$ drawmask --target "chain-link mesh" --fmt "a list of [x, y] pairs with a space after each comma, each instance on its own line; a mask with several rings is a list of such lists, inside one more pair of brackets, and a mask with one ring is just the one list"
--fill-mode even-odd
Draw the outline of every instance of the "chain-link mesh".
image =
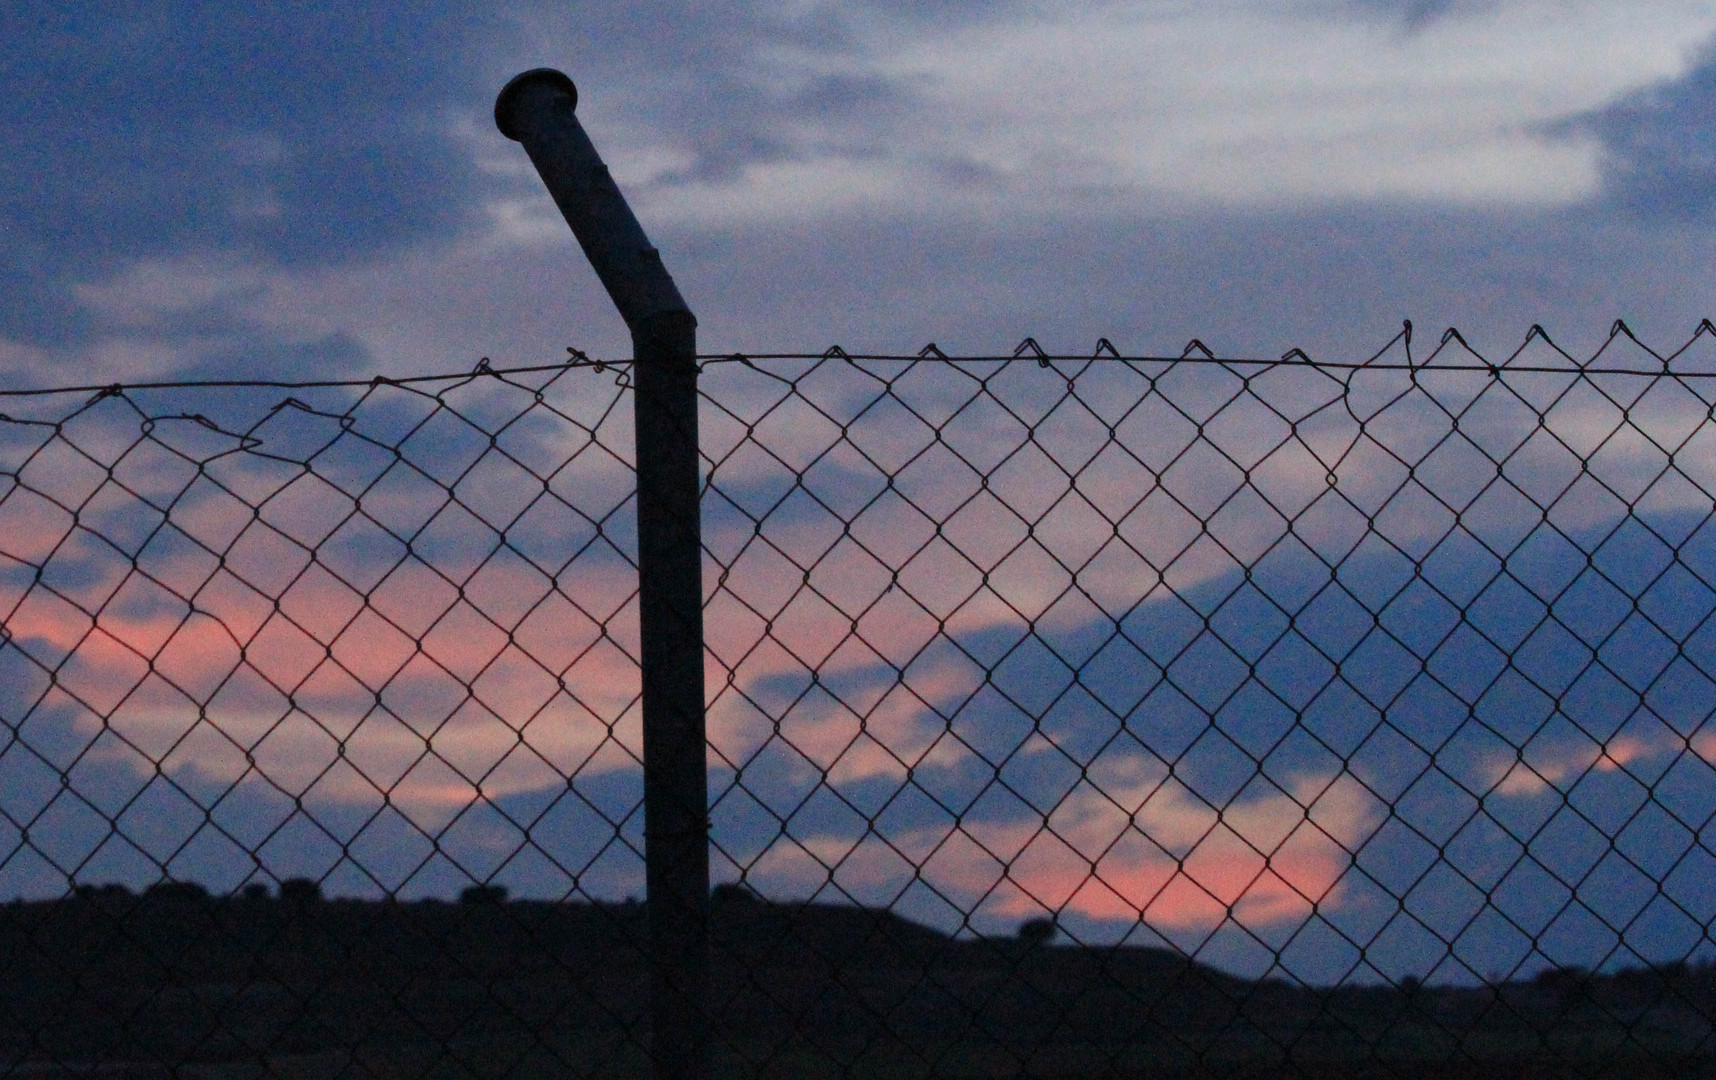
[[[711, 839], [716, 886], [709, 1004], [717, 1074], [750, 1076], [1673, 1075], [1709, 1064], [1716, 996], [1710, 929], [1716, 913], [1716, 621], [1716, 328], [1670, 356], [1650, 352], [1619, 324], [1597, 356], [1578, 363], [1539, 333], [1494, 364], [1453, 335], [1419, 358], [1407, 333], [1363, 365], [1217, 360], [1195, 342], [1183, 358], [1050, 357], [1028, 340], [1015, 358], [796, 356], [708, 358], [701, 374]], [[195, 1076], [641, 1076], [649, 1070], [633, 451], [626, 366], [581, 361], [552, 368], [356, 387], [141, 387], [10, 399], [1, 428], [0, 897], [0, 1068], [31, 1075], [155, 1068]]]

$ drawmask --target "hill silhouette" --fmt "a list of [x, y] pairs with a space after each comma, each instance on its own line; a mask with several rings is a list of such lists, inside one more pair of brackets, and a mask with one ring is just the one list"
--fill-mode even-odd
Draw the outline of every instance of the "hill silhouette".
[[[737, 1075], [1122, 1075], [1362, 1075], [1455, 1076], [1483, 1064], [1487, 1076], [1539, 1075], [1532, 1070], [1577, 1063], [1580, 1075], [1645, 1076], [1703, 1066], [1716, 1012], [1716, 970], [1687, 966], [1596, 975], [1568, 970], [1498, 987], [1307, 987], [1232, 977], [1169, 950], [1128, 946], [1078, 947], [1028, 923], [1015, 938], [955, 938], [881, 910], [811, 903], [774, 904], [727, 885], [713, 899], [711, 1005], [722, 1072]], [[647, 1009], [644, 905], [510, 900], [500, 887], [474, 886], [457, 902], [327, 900], [305, 881], [218, 898], [197, 885], [166, 882], [139, 895], [113, 885], [0, 909], [0, 1058], [15, 1075], [194, 1075], [216, 1080], [256, 1075], [642, 1075]]]

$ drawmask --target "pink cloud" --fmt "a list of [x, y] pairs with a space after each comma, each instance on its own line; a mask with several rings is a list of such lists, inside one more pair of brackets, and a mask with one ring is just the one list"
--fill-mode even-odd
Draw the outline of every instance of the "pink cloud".
[[1649, 736], [1631, 733], [1619, 734], [1602, 744], [1586, 739], [1567, 744], [1534, 743], [1524, 752], [1524, 761], [1506, 757], [1495, 759], [1490, 769], [1497, 793], [1510, 796], [1531, 796], [1556, 788], [1562, 789], [1591, 772], [1608, 773], [1625, 770], [1690, 751], [1709, 762], [1716, 758], [1716, 737], [1703, 732], [1685, 741], [1665, 727]]
[[1303, 919], [1318, 905], [1340, 902], [1340, 885], [1355, 852], [1379, 825], [1382, 807], [1351, 778], [1295, 784], [1293, 791], [1237, 800], [1218, 814], [1174, 782], [1159, 784], [1150, 798], [1138, 799], [1139, 792], [1104, 792], [1086, 784], [1073, 792], [1046, 819], [946, 823], [857, 838], [780, 839], [745, 869], [748, 879], [775, 889], [811, 894], [830, 885], [863, 902], [887, 903], [916, 879], [965, 910], [1013, 919], [1048, 911], [1178, 931], [1208, 932], [1229, 918], [1251, 928]]

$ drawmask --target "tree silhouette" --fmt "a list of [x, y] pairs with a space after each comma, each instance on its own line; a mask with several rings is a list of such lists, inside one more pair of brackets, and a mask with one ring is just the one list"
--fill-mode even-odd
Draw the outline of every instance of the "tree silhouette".
[[319, 883], [309, 878], [295, 877], [281, 882], [279, 889], [279, 896], [282, 901], [300, 906], [318, 902], [321, 898], [321, 888]]

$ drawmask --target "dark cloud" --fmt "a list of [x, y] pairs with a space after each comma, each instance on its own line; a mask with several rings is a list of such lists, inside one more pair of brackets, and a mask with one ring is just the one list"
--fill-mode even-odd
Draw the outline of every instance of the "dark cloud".
[[7, 330], [52, 339], [76, 330], [62, 285], [68, 278], [87, 280], [121, 260], [171, 249], [240, 249], [279, 262], [334, 261], [454, 229], [469, 211], [473, 167], [446, 132], [445, 110], [476, 95], [454, 58], [468, 51], [485, 22], [456, 3], [404, 6], [372, 3], [303, 9], [257, 0], [233, 5], [191, 0], [157, 0], [123, 10], [7, 7], [0, 15], [0, 38], [10, 42], [3, 69], [8, 92], [0, 102], [0, 133], [11, 159], [0, 278], [24, 290], [25, 301], [5, 305]]
[[790, 98], [797, 114], [827, 117], [845, 116], [864, 110], [903, 104], [911, 99], [899, 85], [874, 75], [860, 74], [820, 76]]
[[1410, 30], [1426, 27], [1449, 16], [1494, 7], [1498, 0], [1345, 0], [1344, 6], [1350, 10], [1400, 21]]
[[275, 379], [288, 372], [292, 378], [331, 378], [348, 377], [354, 372], [363, 370], [368, 358], [362, 345], [344, 333], [335, 333], [310, 340], [293, 342], [251, 341], [217, 349], [203, 356], [193, 365], [180, 373], [181, 378], [232, 379]]
[[1716, 49], [1708, 49], [1685, 77], [1669, 85], [1649, 90], [1575, 122], [1575, 126], [1594, 132], [1605, 144], [1608, 197], [1622, 208], [1645, 217], [1673, 222], [1710, 216], [1716, 208]]
[[814, 232], [772, 223], [713, 230], [654, 230], [700, 323], [700, 338], [711, 351], [821, 350], [835, 343], [850, 349], [914, 352], [929, 340], [954, 353], [1008, 352], [1028, 334], [1054, 352], [1088, 351], [1104, 335], [1125, 353], [1175, 356], [1192, 336], [1227, 356], [1274, 357], [1297, 345], [1318, 359], [1362, 360], [1382, 347], [1410, 317], [1424, 339], [1455, 325], [1485, 354], [1508, 355], [1537, 321], [1573, 350], [1594, 350], [1618, 315], [1657, 346], [1682, 344], [1709, 307], [1703, 277], [1716, 269], [1708, 229], [1644, 229], [1586, 206], [1560, 211], [1466, 211], [1389, 207], [1170, 216], [1141, 212], [1089, 214], [1044, 205], [1031, 214], [981, 221], [955, 214], [887, 217], [852, 213], [818, 224]]
[[[481, 175], [453, 129], [462, 118], [502, 146], [485, 122], [494, 91], [514, 72], [540, 63], [562, 67], [580, 81], [596, 114], [621, 115], [691, 153], [683, 180], [730, 176], [754, 163], [791, 160], [828, 149], [804, 147], [789, 125], [808, 116], [853, 120], [901, 105], [900, 88], [865, 75], [800, 73], [777, 80], [758, 77], [760, 52], [783, 47], [812, 57], [853, 55], [853, 19], [900, 15], [827, 5], [788, 17], [754, 5], [622, 3], [555, 8], [503, 19], [462, 0], [403, 6], [371, 3], [307, 9], [258, 0], [228, 6], [204, 0], [153, 0], [117, 15], [9, 8], [0, 14], [0, 39], [11, 44], [0, 65], [10, 93], [0, 103], [0, 127], [11, 179], [0, 225], [0, 338], [43, 346], [76, 345], [103, 329], [104, 317], [75, 300], [69, 285], [106, 278], [135, 260], [215, 252], [273, 266], [312, 267], [369, 259], [405, 245], [456, 235], [475, 224], [483, 197], [505, 190], [507, 181]], [[222, 310], [174, 315], [167, 337], [265, 333], [255, 326], [233, 324]], [[533, 175], [514, 181], [517, 190], [541, 194]], [[291, 351], [275, 342], [261, 351]]]
[[[477, 175], [469, 146], [445, 134], [455, 117], [474, 124], [492, 158], [522, 165], [522, 156], [487, 125], [492, 93], [513, 72], [542, 63], [564, 68], [580, 83], [586, 125], [618, 165], [614, 124], [685, 153], [685, 165], [664, 180], [708, 183], [762, 162], [885, 158], [902, 127], [926, 122], [917, 83], [867, 72], [866, 48], [944, 23], [1015, 19], [1024, 5], [825, 4], [789, 15], [761, 5], [621, 2], [543, 9], [498, 24], [456, 0], [400, 8], [368, 3], [331, 12], [249, 2], [232, 9], [194, 0], [154, 0], [126, 18], [0, 12], [0, 34], [17, 46], [0, 59], [11, 94], [0, 105], [12, 184], [0, 206], [0, 340], [67, 349], [113, 329], [114, 313], [81, 305], [67, 286], [108, 280], [135, 259], [190, 260], [208, 251], [298, 271], [343, 261], [379, 260], [401, 245], [465, 234], [486, 197], [506, 191], [551, 212], [537, 177]], [[915, 164], [925, 185], [955, 192], [946, 209], [865, 208], [779, 224], [645, 220], [700, 317], [711, 348], [892, 347], [1008, 348], [1027, 333], [1076, 349], [1106, 333], [1125, 349], [1174, 350], [1195, 334], [1225, 351], [1275, 355], [1296, 344], [1324, 357], [1382, 343], [1401, 319], [1495, 326], [1510, 344], [1531, 321], [1597, 333], [1614, 317], [1668, 312], [1674, 334], [1700, 316], [1704, 237], [1622, 235], [1607, 207], [1562, 214], [1504, 208], [1436, 211], [1390, 205], [1167, 215], [1124, 190], [1009, 203], [992, 169], [954, 157]], [[380, 316], [419, 326], [423, 340], [533, 361], [570, 343], [602, 351], [609, 312], [569, 236], [552, 257], [512, 247], [477, 265], [400, 271], [428, 301]], [[376, 304], [346, 319], [305, 319], [293, 298], [247, 301], [222, 292], [204, 310], [173, 309], [129, 337], [188, 353], [198, 374], [233, 374], [225, 363], [249, 357], [253, 374], [366, 369], [381, 334], [364, 333]], [[1686, 184], [1651, 177], [1696, 173], [1697, 157], [1672, 140], [1644, 138], [1669, 122], [1659, 102], [1630, 120], [1607, 119], [1618, 185], [1657, 208], [1698, 199]], [[1479, 0], [1315, 0], [1415, 25], [1456, 14]], [[957, 208], [974, 190], [997, 193], [992, 209]], [[56, 371], [33, 374], [31, 382], [77, 380]], [[279, 329], [296, 318], [314, 329]]]
[[429, 125], [434, 112], [459, 98], [458, 71], [440, 62], [463, 46], [475, 20], [444, 9], [380, 5], [276, 12], [270, 4], [218, 5], [192, 0], [159, 0], [127, 16], [85, 21], [71, 15], [12, 17], [0, 29], [9, 40], [35, 43], [13, 59], [6, 76], [18, 90], [0, 104], [0, 116], [32, 216], [75, 240], [100, 240], [107, 251], [127, 254], [188, 238], [225, 245], [251, 238], [286, 258], [395, 240], [442, 224], [459, 207], [446, 194], [460, 182], [461, 163]]
[[[866, 121], [879, 124], [897, 118], [914, 99], [913, 85], [862, 70], [867, 44], [879, 34], [911, 37], [931, 27], [1003, 19], [1017, 13], [1018, 4], [981, 5], [962, 3], [926, 10], [888, 0], [854, 4], [821, 4], [790, 15], [756, 4], [644, 3], [627, 0], [569, 17], [563, 8], [539, 12], [519, 20], [527, 35], [537, 34], [555, 50], [556, 58], [543, 61], [564, 68], [578, 84], [587, 118], [622, 112], [691, 156], [690, 165], [665, 178], [670, 183], [728, 178], [750, 165], [798, 160], [826, 152], [872, 154]], [[816, 134], [813, 146], [800, 131], [806, 120], [838, 121], [848, 126], [842, 134]]]

